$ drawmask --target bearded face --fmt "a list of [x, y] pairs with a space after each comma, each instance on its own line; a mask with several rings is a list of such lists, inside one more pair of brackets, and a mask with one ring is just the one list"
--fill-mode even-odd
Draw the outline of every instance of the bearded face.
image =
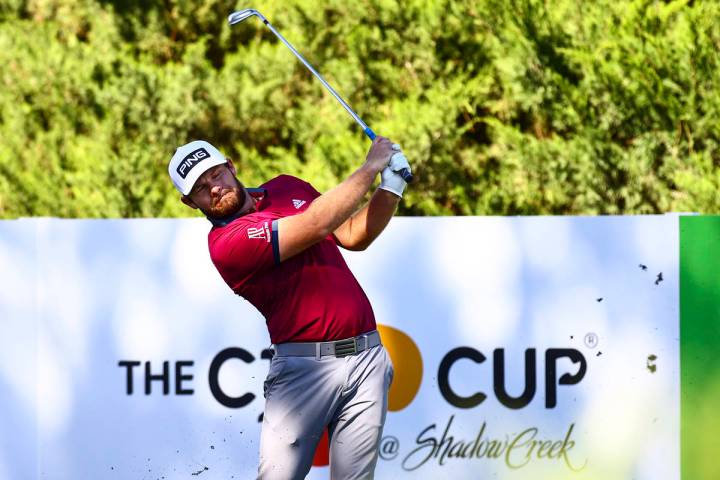
[[223, 218], [237, 213], [247, 207], [252, 207], [251, 197], [247, 193], [243, 186], [235, 176], [234, 167], [229, 163], [210, 168], [200, 176], [193, 186], [192, 191], [187, 196], [182, 197], [182, 201], [193, 208], [198, 208], [207, 216], [213, 218]]
[[237, 180], [236, 186], [231, 187], [221, 188], [217, 195], [211, 195], [211, 206], [203, 212], [208, 216], [216, 218], [221, 218], [229, 216], [239, 211], [243, 205], [246, 193]]

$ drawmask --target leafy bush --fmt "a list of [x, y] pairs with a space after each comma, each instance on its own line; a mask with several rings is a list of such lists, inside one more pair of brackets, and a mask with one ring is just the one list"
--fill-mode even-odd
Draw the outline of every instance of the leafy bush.
[[[418, 176], [401, 206], [401, 214], [423, 215], [608, 214], [678, 211], [720, 212], [720, 2], [625, 0], [587, 2], [524, 0], [365, 0], [357, 2], [293, 0], [265, 2], [260, 11], [308, 58], [375, 131], [401, 143]], [[207, 139], [238, 162], [240, 180], [253, 186], [281, 172], [301, 176], [325, 191], [360, 165], [370, 144], [342, 108], [272, 34], [254, 18], [230, 29], [225, 17], [239, 5], [225, 0], [182, 1], [98, 0], [2, 0], [0, 12], [0, 216], [121, 217], [183, 216], [193, 214], [179, 202], [165, 170], [175, 147], [197, 137]]]

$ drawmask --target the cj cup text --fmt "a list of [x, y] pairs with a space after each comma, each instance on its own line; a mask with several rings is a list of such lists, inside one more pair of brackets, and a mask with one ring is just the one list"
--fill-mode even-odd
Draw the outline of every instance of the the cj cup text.
[[[159, 385], [163, 395], [192, 395], [196, 392], [193, 383], [196, 376], [191, 372], [195, 364], [194, 360], [163, 361], [160, 366], [157, 362], [134, 360], [120, 360], [117, 365], [125, 371], [125, 389], [127, 396], [135, 395], [138, 383], [142, 385], [145, 396], [153, 394], [153, 385]], [[546, 409], [552, 409], [558, 405], [558, 386], [571, 386], [579, 384], [587, 373], [587, 362], [581, 351], [571, 348], [549, 348], [544, 351], [544, 370], [542, 374]], [[528, 405], [534, 398], [538, 389], [538, 352], [536, 348], [527, 348], [524, 353], [524, 388], [520, 395], [514, 396], [507, 392], [507, 361], [505, 348], [496, 348], [491, 354], [492, 392], [499, 403], [510, 409], [519, 409]], [[478, 391], [470, 395], [460, 395], [450, 380], [450, 371], [459, 360], [470, 360], [476, 364], [478, 378], [486, 378], [488, 357], [474, 347], [462, 346], [451, 350], [444, 355], [437, 369], [437, 379], [440, 394], [446, 402], [458, 408], [469, 409], [481, 404], [489, 397], [486, 392]], [[230, 396], [223, 388], [219, 379], [220, 368], [229, 360], [234, 359], [250, 364], [258, 360], [250, 351], [240, 347], [230, 347], [223, 350], [213, 357], [207, 375], [207, 384], [213, 397], [223, 406], [235, 409], [245, 407], [258, 396], [251, 391], [237, 396]], [[575, 373], [559, 373], [558, 364], [563, 360], [568, 360], [578, 366]], [[259, 354], [259, 360], [269, 360], [273, 357], [271, 349], [264, 349]], [[403, 371], [396, 371], [396, 376], [403, 375]], [[258, 389], [262, 386], [258, 380]]]

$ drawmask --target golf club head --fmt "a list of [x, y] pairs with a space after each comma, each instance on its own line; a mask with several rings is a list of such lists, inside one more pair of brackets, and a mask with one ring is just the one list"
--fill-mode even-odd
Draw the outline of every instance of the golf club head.
[[258, 12], [257, 10], [253, 9], [245, 9], [231, 13], [228, 17], [228, 21], [230, 25], [234, 25], [241, 22], [246, 19], [252, 16], [258, 16], [261, 20], [265, 21], [265, 17]]

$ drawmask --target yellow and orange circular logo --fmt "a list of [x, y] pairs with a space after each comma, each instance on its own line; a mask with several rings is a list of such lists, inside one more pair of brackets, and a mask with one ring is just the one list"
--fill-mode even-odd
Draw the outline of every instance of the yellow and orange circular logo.
[[423, 373], [423, 366], [421, 354], [415, 342], [406, 334], [398, 329], [383, 325], [377, 325], [384, 346], [390, 355], [395, 371], [394, 378], [388, 394], [388, 411], [400, 411], [409, 405], [415, 397], [420, 387]]

